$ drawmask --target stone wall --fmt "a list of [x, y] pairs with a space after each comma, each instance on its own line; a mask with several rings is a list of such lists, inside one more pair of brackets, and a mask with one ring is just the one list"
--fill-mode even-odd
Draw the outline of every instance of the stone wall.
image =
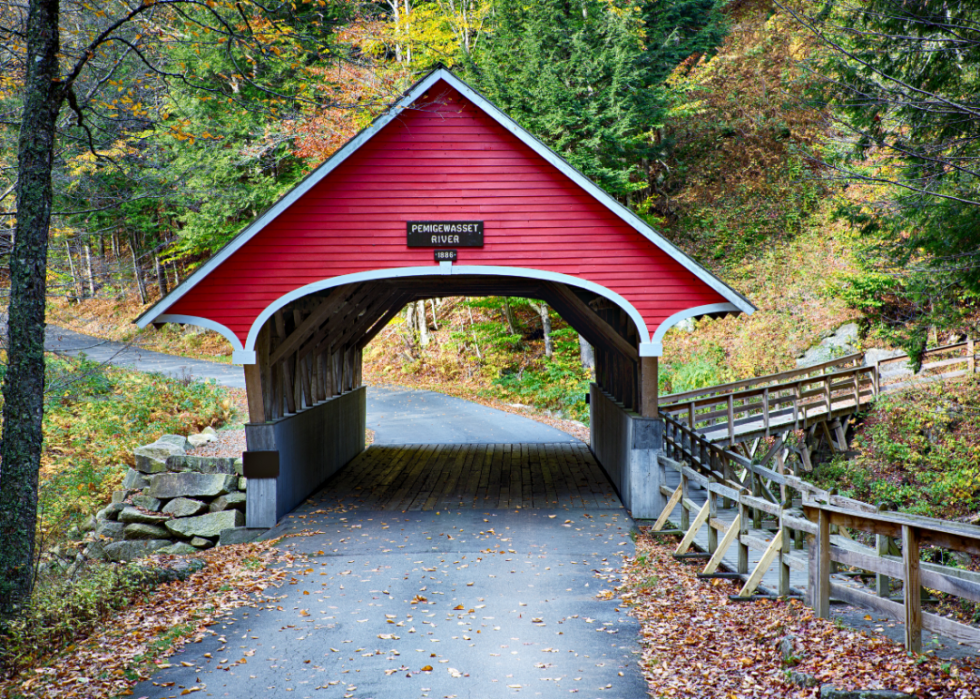
[[132, 560], [151, 553], [187, 554], [222, 544], [239, 543], [256, 538], [261, 531], [244, 529], [247, 481], [242, 475], [242, 458], [205, 457], [186, 454], [188, 449], [215, 440], [217, 434], [210, 427], [188, 438], [177, 435], [164, 435], [152, 444], [141, 446], [134, 450], [135, 467], [127, 471], [120, 490], [115, 491], [112, 502], [86, 523], [87, 538], [91, 541], [85, 552], [88, 557], [115, 560]]

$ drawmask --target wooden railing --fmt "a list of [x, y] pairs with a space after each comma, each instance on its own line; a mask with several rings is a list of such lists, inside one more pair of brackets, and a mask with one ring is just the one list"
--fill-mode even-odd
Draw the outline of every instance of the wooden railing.
[[[980, 527], [959, 523], [892, 513], [866, 513], [818, 502], [804, 502], [803, 507], [810, 521], [808, 530], [812, 537], [809, 554], [809, 582], [812, 605], [820, 618], [828, 618], [831, 596], [848, 603], [868, 607], [904, 621], [906, 649], [921, 653], [923, 629], [975, 646], [980, 645], [980, 629], [937, 615], [922, 611], [922, 588], [944, 592], [980, 604], [980, 575], [957, 569], [923, 563], [920, 559], [920, 546], [930, 545], [980, 556]], [[889, 599], [890, 595], [880, 596], [860, 586], [834, 583], [830, 577], [835, 563], [851, 566], [903, 581], [902, 604]], [[830, 529], [834, 526], [862, 531], [881, 537], [901, 539], [901, 558], [875, 555], [874, 550], [846, 540], [835, 542]]]
[[[735, 599], [751, 599], [771, 566], [778, 569], [777, 595], [791, 595], [790, 570], [807, 572], [807, 600], [822, 618], [828, 618], [830, 597], [873, 609], [906, 622], [906, 648], [920, 652], [922, 628], [964, 643], [980, 646], [980, 629], [921, 611], [921, 591], [923, 587], [980, 603], [980, 573], [919, 561], [920, 546], [924, 544], [980, 555], [980, 526], [881, 512], [867, 503], [826, 492], [787, 473], [780, 473], [749, 463], [734, 480], [697, 462], [693, 465], [663, 456], [659, 460], [662, 484], [669, 469], [679, 474], [680, 482], [676, 489], [660, 486], [668, 503], [651, 530], [660, 532], [675, 509], [681, 507], [678, 534], [683, 536], [674, 553], [679, 558], [703, 557], [689, 552], [699, 531], [707, 524], [707, 562], [699, 577], [737, 577], [743, 584]], [[876, 592], [857, 583], [834, 582], [830, 576], [840, 566], [848, 566], [875, 576]], [[877, 536], [875, 549], [853, 540], [848, 532], [849, 528]], [[734, 545], [737, 551], [734, 573], [717, 572], [727, 552]], [[903, 581], [902, 603], [891, 600], [891, 579]], [[693, 487], [705, 491], [705, 504], [699, 504], [691, 498]], [[757, 564], [749, 570], [749, 549], [761, 551]], [[890, 554], [895, 537], [901, 540], [900, 558]], [[810, 542], [805, 553], [804, 538]]]
[[816, 422], [830, 421], [873, 401], [881, 392], [901, 388], [913, 381], [925, 381], [962, 376], [976, 371], [976, 355], [973, 339], [964, 342], [933, 348], [924, 353], [922, 369], [915, 375], [889, 372], [888, 367], [909, 362], [906, 355], [882, 360], [873, 365], [863, 366], [864, 354], [854, 354], [810, 367], [662, 397], [659, 404], [661, 414], [685, 425], [689, 428], [710, 436], [710, 441], [733, 446], [737, 440], [760, 437], [769, 438], [776, 432], [806, 429]]
[[844, 412], [853, 412], [856, 407], [871, 401], [878, 395], [877, 372], [875, 367], [856, 366], [814, 376], [802, 377], [772, 385], [758, 386], [722, 394], [699, 397], [660, 408], [662, 415], [684, 420], [687, 427], [712, 434], [713, 441], [725, 441], [731, 447], [738, 437], [750, 433], [756, 436], [770, 437], [774, 430], [807, 429], [815, 419], [825, 420]]

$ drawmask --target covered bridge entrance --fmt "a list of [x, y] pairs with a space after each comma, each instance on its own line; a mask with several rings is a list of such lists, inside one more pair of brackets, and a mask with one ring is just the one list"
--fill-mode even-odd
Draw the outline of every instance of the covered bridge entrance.
[[196, 324], [219, 332], [235, 346], [234, 361], [244, 365], [250, 414], [246, 428], [247, 526], [269, 527], [364, 449], [365, 389], [361, 380], [362, 349], [409, 301], [448, 296], [520, 296], [546, 301], [596, 349], [596, 381], [591, 390], [591, 449], [634, 517], [653, 517], [662, 507], [655, 456], [662, 448], [663, 430], [657, 411], [657, 370], [664, 332], [685, 318], [754, 311], [749, 302], [702, 268], [451, 73], [440, 68], [413, 86], [397, 104], [337, 152], [178, 287], [137, 320], [139, 327], [170, 322]]

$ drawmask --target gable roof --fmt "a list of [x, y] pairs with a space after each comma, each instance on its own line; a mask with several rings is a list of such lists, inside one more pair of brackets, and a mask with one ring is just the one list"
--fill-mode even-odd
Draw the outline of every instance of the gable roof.
[[477, 107], [579, 186], [615, 215], [688, 270], [698, 279], [722, 296], [739, 311], [750, 314], [757, 310], [747, 299], [703, 267], [663, 237], [644, 221], [572, 166], [563, 158], [510, 118], [472, 87], [441, 66], [414, 84], [394, 106], [378, 117], [250, 224], [191, 275], [137, 319], [134, 323], [141, 329], [152, 323], [219, 266], [356, 152], [384, 127], [408, 109], [438, 82], [444, 81], [472, 102]]

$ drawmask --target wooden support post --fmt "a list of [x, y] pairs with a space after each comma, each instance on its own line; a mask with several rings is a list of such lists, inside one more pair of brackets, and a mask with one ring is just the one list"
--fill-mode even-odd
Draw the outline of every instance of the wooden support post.
[[783, 536], [783, 531], [781, 528], [775, 535], [762, 555], [758, 563], [738, 594], [739, 597], [745, 597], [751, 595], [756, 589], [761, 582], [765, 574], [782, 546]]
[[688, 405], [688, 428], [693, 432], [695, 429], [695, 416], [694, 401], [692, 400]]
[[735, 443], [734, 436], [735, 438], [734, 411], [734, 398], [732, 394], [729, 394], [727, 401], [727, 414], [728, 424], [729, 446], [733, 446]]
[[653, 526], [651, 531], [656, 532], [661, 530], [676, 505], [680, 502], [683, 495], [683, 491], [681, 486], [678, 487], [671, 496], [663, 510]]
[[814, 609], [818, 618], [829, 619], [830, 613], [830, 565], [831, 561], [830, 538], [830, 516], [821, 508], [818, 515], [818, 533], [813, 544], [816, 548], [816, 566], [810, 571], [811, 576], [815, 576], [814, 593]]
[[639, 357], [640, 381], [640, 415], [647, 418], [659, 418], [658, 399], [658, 357]]
[[257, 424], [266, 422], [265, 409], [263, 397], [263, 389], [259, 364], [248, 364], [243, 366], [244, 370], [249, 417], [249, 423]]
[[787, 558], [790, 552], [790, 544], [792, 537], [784, 522], [787, 505], [784, 499], [783, 507], [785, 508], [780, 516], [780, 529], [781, 541], [778, 556], [778, 595], [784, 596], [789, 594], [790, 584], [790, 569]]
[[[718, 545], [718, 532], [710, 523], [712, 519], [716, 519], [718, 515], [717, 498], [715, 493], [708, 491], [707, 495], [709, 508], [709, 525], [707, 533], [708, 543], [708, 552], [713, 554], [716, 550]], [[709, 477], [709, 482], [712, 483], [716, 482], [715, 477]]]
[[967, 340], [968, 368], [969, 373], [971, 374], [975, 373], [976, 363], [974, 341], [972, 336], [968, 335]]
[[[888, 599], [891, 593], [891, 579], [886, 575], [879, 573], [875, 577], [875, 582], [876, 594], [880, 597]], [[887, 555], [889, 550], [889, 539], [886, 535], [878, 534], [876, 537], [876, 552], [879, 557], [883, 557]]]
[[708, 519], [710, 511], [710, 502], [706, 501], [687, 530], [682, 540], [676, 549], [673, 555], [680, 555], [686, 553], [694, 541], [696, 534]]
[[739, 521], [737, 559], [737, 572], [743, 574], [748, 573], [748, 555], [749, 551], [747, 543], [744, 540], [748, 532], [748, 509], [739, 499], [738, 506], [738, 516], [737, 521]]
[[[749, 468], [747, 468], [750, 481], [750, 486], [753, 497], [762, 498], [762, 488], [761, 477]], [[754, 507], [752, 517], [752, 526], [756, 529], [761, 529], [762, 523], [762, 510]]]
[[903, 593], [904, 601], [905, 641], [907, 651], [920, 654], [922, 645], [922, 629], [921, 586], [919, 552], [919, 534], [911, 525], [902, 525], [902, 532], [904, 575], [904, 588]]
[[769, 392], [769, 387], [765, 387], [763, 394], [763, 417], [765, 429], [765, 436], [768, 440], [770, 436]]
[[689, 481], [687, 476], [683, 473], [681, 475], [681, 489], [682, 493], [681, 508], [681, 519], [680, 528], [686, 532], [690, 527], [690, 513], [684, 505], [684, 502], [690, 500], [689, 491]]
[[703, 574], [711, 574], [715, 572], [722, 561], [726, 552], [731, 545], [738, 537], [741, 527], [741, 521], [738, 515], [729, 527], [713, 555], [704, 569]]

